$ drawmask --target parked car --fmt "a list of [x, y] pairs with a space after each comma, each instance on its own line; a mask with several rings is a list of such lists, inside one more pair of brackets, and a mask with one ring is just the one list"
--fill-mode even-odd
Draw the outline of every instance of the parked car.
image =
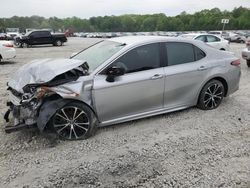
[[224, 31], [208, 31], [208, 34], [212, 34], [218, 36], [218, 37], [222, 37], [223, 38], [228, 37], [228, 32]]
[[0, 62], [3, 61], [11, 59], [16, 57], [16, 51], [14, 47], [12, 42], [8, 41], [0, 40]]
[[23, 47], [27, 47], [35, 45], [52, 44], [55, 46], [62, 46], [64, 42], [67, 42], [67, 39], [64, 34], [51, 34], [51, 32], [46, 30], [38, 30], [34, 31], [31, 31], [22, 36], [18, 37], [15, 37], [14, 42], [16, 46]]
[[189, 34], [185, 34], [181, 35], [181, 37], [188, 38], [196, 40], [198, 40], [202, 41], [215, 48], [220, 50], [224, 50], [229, 51], [229, 42], [226, 40], [218, 36], [210, 34], [205, 34], [191, 33]]
[[7, 36], [6, 33], [0, 33], [0, 40], [7, 40]]
[[227, 40], [231, 42], [241, 43], [245, 43], [246, 41], [246, 37], [242, 35], [236, 33], [230, 32], [228, 37], [224, 38]]
[[5, 39], [10, 40], [14, 40], [14, 38], [21, 35], [19, 28], [6, 28], [6, 36], [7, 38]]
[[243, 49], [242, 54], [243, 59], [245, 59], [247, 63], [247, 66], [250, 67], [250, 38], [246, 43], [246, 47], [247, 48]]
[[158, 36], [131, 36], [129, 37], [120, 37], [102, 41], [78, 53], [70, 59], [52, 59], [36, 60], [20, 68], [11, 78], [8, 83], [8, 89], [10, 93], [9, 109], [6, 113], [4, 119], [8, 121], [9, 114], [13, 114], [16, 124], [12, 126], [6, 126], [4, 131], [9, 132], [29, 126], [36, 126], [42, 131], [46, 128], [52, 128], [61, 138], [72, 140], [87, 138], [92, 135], [96, 127], [109, 125], [183, 109], [193, 106], [197, 106], [203, 110], [211, 110], [217, 108], [225, 97], [238, 90], [241, 72], [239, 64], [240, 60], [231, 53], [214, 49], [200, 41], [181, 38], [170, 38]]

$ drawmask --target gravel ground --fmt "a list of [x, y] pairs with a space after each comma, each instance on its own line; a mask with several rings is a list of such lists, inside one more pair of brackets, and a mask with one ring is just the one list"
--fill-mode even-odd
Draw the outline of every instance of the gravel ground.
[[[203, 187], [250, 187], [250, 83], [250, 70], [242, 59], [242, 76], [239, 91], [224, 100], [220, 107], [212, 111], [204, 111], [194, 108], [172, 113], [139, 120], [99, 129], [94, 137], [81, 141], [65, 141], [55, 140], [51, 137], [42, 135], [36, 130], [25, 130], [10, 134], [5, 134], [1, 128], [0, 133], [0, 187], [103, 187], [111, 188], [116, 187]], [[95, 42], [97, 39], [80, 39], [72, 38], [64, 47], [37, 47], [29, 49], [17, 49], [17, 58], [12, 62], [0, 63], [0, 114], [6, 111], [5, 104], [7, 100], [6, 83], [11, 73], [27, 62], [35, 58], [58, 57], [69, 57], [72, 52], [78, 51]], [[231, 44], [232, 51], [239, 57], [244, 44]], [[0, 127], [4, 125], [2, 115], [0, 121]]]

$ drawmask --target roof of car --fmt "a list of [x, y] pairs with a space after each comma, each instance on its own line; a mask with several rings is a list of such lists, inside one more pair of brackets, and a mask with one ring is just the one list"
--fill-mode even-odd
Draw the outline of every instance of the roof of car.
[[163, 41], [183, 41], [183, 40], [187, 41], [188, 40], [181, 38], [177, 37], [173, 37], [157, 36], [126, 36], [122, 37], [116, 37], [108, 40], [124, 44], [130, 45], [134, 45], [138, 44], [154, 42]]

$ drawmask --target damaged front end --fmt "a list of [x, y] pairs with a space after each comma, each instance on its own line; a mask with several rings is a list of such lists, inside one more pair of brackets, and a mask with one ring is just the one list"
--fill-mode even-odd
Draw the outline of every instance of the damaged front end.
[[[86, 62], [65, 59], [65, 61], [61, 60], [55, 60], [47, 59], [47, 60], [36, 61], [28, 65], [26, 65], [16, 72], [16, 73], [8, 83], [9, 99], [7, 103], [8, 109], [4, 116], [4, 118], [7, 124], [5, 127], [5, 132], [10, 133], [21, 129], [35, 127], [39, 124], [38, 128], [42, 131], [57, 108], [63, 105], [68, 100], [59, 101], [65, 95], [71, 95], [78, 96], [81, 89], [82, 81], [78, 81], [79, 77], [88, 75], [88, 66]], [[68, 87], [64, 86], [68, 84], [73, 86], [77, 84], [78, 92]], [[54, 71], [55, 65], [58, 65], [57, 70]]]
[[35, 93], [26, 93], [22, 94], [9, 87], [8, 89], [10, 92], [10, 101], [7, 102], [7, 105], [9, 108], [6, 113], [5, 112], [4, 118], [9, 125], [6, 125], [5, 130], [6, 133], [8, 133], [19, 130], [24, 128], [28, 128], [36, 126], [39, 110], [45, 98], [50, 96], [54, 94], [54, 93], [50, 91], [45, 87], [38, 88], [33, 92]]

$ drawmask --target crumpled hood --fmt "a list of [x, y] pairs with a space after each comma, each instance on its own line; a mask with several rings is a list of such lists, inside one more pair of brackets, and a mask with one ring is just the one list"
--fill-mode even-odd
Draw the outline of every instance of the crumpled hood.
[[8, 83], [8, 87], [9, 86], [19, 92], [23, 93], [23, 87], [27, 85], [28, 84], [38, 84], [45, 83], [50, 81], [57, 76], [64, 73], [68, 71], [76, 68], [80, 66], [85, 63], [84, 61], [73, 59], [37, 59], [39, 60], [34, 60], [18, 69], [18, 71], [14, 73]]

